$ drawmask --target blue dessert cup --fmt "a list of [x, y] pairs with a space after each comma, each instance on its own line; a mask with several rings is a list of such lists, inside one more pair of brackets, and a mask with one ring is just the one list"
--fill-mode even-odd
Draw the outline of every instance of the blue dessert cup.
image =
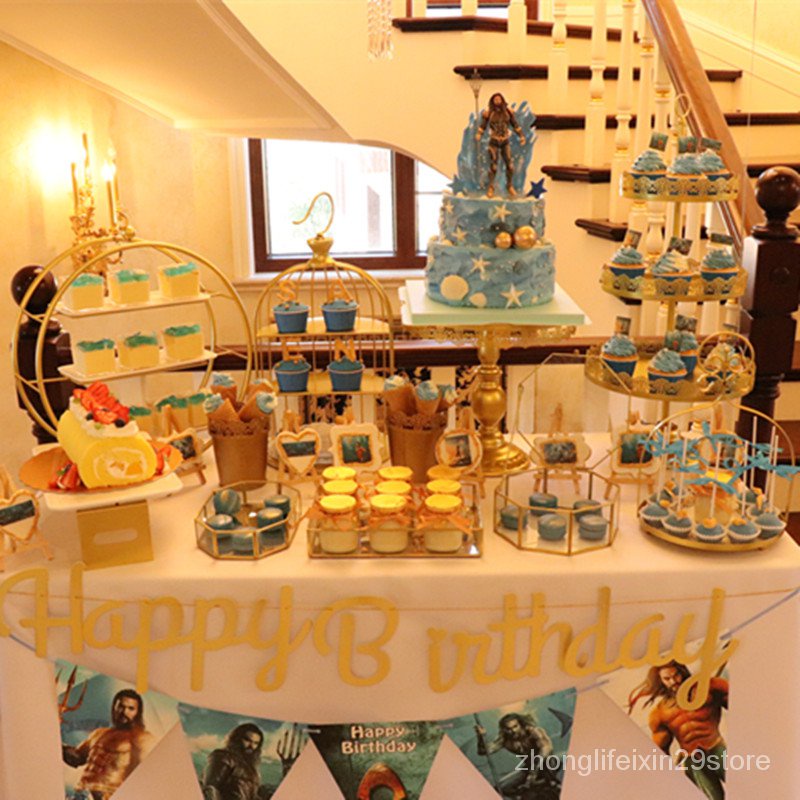
[[736, 277], [739, 273], [738, 267], [730, 269], [705, 269], [701, 266], [700, 271], [701, 277], [705, 282], [709, 283], [717, 279], [730, 280]]
[[328, 371], [330, 378], [333, 392], [356, 392], [360, 391], [364, 368], [362, 364], [358, 370], [345, 370], [337, 369], [334, 362], [328, 365]]
[[291, 393], [304, 392], [307, 390], [310, 371], [310, 366], [306, 363], [301, 365], [301, 368], [295, 368], [287, 369], [284, 365], [288, 363], [291, 364], [294, 362], [280, 362], [274, 369], [275, 376], [277, 377], [279, 388], [281, 392]]
[[612, 274], [618, 277], [626, 277], [632, 279], [640, 278], [644, 275], [645, 269], [644, 263], [628, 265], [616, 264], [611, 262], [607, 265]]
[[357, 302], [351, 301], [351, 304], [347, 306], [333, 306], [330, 304], [322, 304], [322, 311], [326, 329], [327, 332], [348, 332], [354, 330], [358, 306]]
[[278, 332], [282, 334], [297, 334], [306, 333], [309, 313], [309, 307], [304, 304], [296, 304], [288, 308], [277, 306], [273, 309], [273, 312]]
[[634, 354], [630, 356], [616, 356], [605, 353], [602, 353], [602, 359], [607, 366], [614, 372], [620, 374], [625, 374], [629, 376], [633, 376], [638, 360], [638, 355]]

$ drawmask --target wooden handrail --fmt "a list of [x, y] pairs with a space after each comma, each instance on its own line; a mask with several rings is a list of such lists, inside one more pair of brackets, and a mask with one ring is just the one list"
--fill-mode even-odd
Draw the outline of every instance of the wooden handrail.
[[748, 179], [746, 168], [699, 58], [683, 22], [675, 0], [642, 0], [676, 92], [688, 97], [691, 105], [687, 119], [693, 134], [711, 137], [721, 141], [726, 163], [733, 173], [739, 176], [741, 182], [739, 200], [720, 205], [720, 210], [727, 227], [734, 239], [737, 250], [741, 251], [742, 235], [749, 233], [753, 226], [762, 220], [763, 216], [756, 202], [753, 188]]

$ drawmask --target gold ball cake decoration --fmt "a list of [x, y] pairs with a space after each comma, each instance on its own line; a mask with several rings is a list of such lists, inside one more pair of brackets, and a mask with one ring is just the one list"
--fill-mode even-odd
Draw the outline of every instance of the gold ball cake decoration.
[[514, 231], [513, 240], [516, 247], [522, 249], [531, 249], [537, 241], [537, 235], [533, 227], [529, 226], [521, 226]]
[[500, 231], [496, 236], [494, 242], [495, 246], [502, 249], [507, 249], [511, 247], [513, 240], [511, 234], [505, 231]]

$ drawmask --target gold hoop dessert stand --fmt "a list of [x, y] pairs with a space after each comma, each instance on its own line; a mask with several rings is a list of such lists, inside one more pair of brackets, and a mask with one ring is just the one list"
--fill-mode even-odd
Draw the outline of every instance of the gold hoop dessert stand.
[[[21, 302], [12, 341], [12, 354], [16, 388], [30, 415], [46, 430], [55, 435], [58, 420], [47, 393], [47, 385], [68, 380], [85, 385], [96, 380], [110, 381], [196, 366], [206, 365], [201, 387], [207, 383], [216, 357], [224, 353], [243, 362], [244, 386], [248, 384], [253, 361], [253, 342], [247, 313], [233, 285], [220, 269], [202, 256], [184, 247], [164, 242], [141, 240], [131, 236], [122, 242], [117, 234], [79, 242], [61, 253], [48, 263], [31, 283]], [[86, 318], [107, 315], [136, 315], [147, 309], [202, 303], [209, 322], [209, 344], [202, 357], [188, 362], [162, 363], [155, 367], [138, 370], [118, 370], [113, 373], [83, 377], [67, 366], [59, 368], [60, 377], [45, 377], [43, 362], [44, 348], [49, 322], [53, 316]], [[157, 297], [145, 303], [115, 306], [110, 304], [73, 313], [61, 306], [61, 301], [66, 291], [77, 278], [85, 273], [104, 270], [105, 264], [134, 251], [151, 251], [167, 258], [173, 263], [190, 260], [206, 270], [206, 276], [211, 276], [220, 287], [208, 292], [202, 285], [200, 295], [183, 298], [169, 298]], [[56, 293], [44, 314], [33, 314], [24, 310], [39, 285], [68, 259], [74, 262], [84, 251], [91, 255], [88, 259], [78, 259], [79, 266], [61, 278]], [[232, 317], [240, 321], [244, 336], [244, 352], [220, 346], [217, 316], [212, 305], [214, 300], [227, 300], [233, 304], [235, 311]], [[35, 348], [35, 378], [29, 379], [22, 376], [19, 361], [18, 339], [20, 327], [26, 319], [34, 319], [40, 326]], [[33, 404], [26, 389], [37, 393], [45, 413], [40, 413]]]
[[[619, 298], [668, 302], [705, 302], [726, 300], [738, 298], [745, 294], [747, 283], [747, 272], [741, 268], [733, 275], [728, 278], [717, 277], [712, 281], [707, 281], [697, 272], [690, 277], [670, 280], [647, 274], [633, 278], [623, 275], [615, 275], [611, 270], [610, 266], [606, 264], [602, 269], [600, 283], [604, 291]], [[697, 262], [690, 262], [693, 269], [697, 269]]]

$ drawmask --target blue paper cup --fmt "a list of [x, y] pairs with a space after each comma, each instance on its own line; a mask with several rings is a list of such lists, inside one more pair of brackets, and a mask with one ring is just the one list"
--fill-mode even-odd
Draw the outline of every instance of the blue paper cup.
[[280, 391], [289, 393], [296, 392], [305, 392], [307, 389], [310, 370], [310, 366], [306, 364], [304, 369], [300, 370], [283, 371], [277, 368], [273, 369], [278, 381]]
[[351, 308], [327, 308], [323, 304], [322, 311], [326, 329], [327, 332], [347, 332], [354, 330], [358, 306], [355, 305]]
[[359, 370], [337, 370], [329, 364], [328, 371], [331, 381], [333, 392], [356, 392], [360, 390], [364, 369], [363, 365]]
[[285, 334], [294, 333], [306, 333], [309, 311], [308, 306], [307, 308], [290, 311], [282, 311], [274, 309], [274, 317], [279, 333]]

